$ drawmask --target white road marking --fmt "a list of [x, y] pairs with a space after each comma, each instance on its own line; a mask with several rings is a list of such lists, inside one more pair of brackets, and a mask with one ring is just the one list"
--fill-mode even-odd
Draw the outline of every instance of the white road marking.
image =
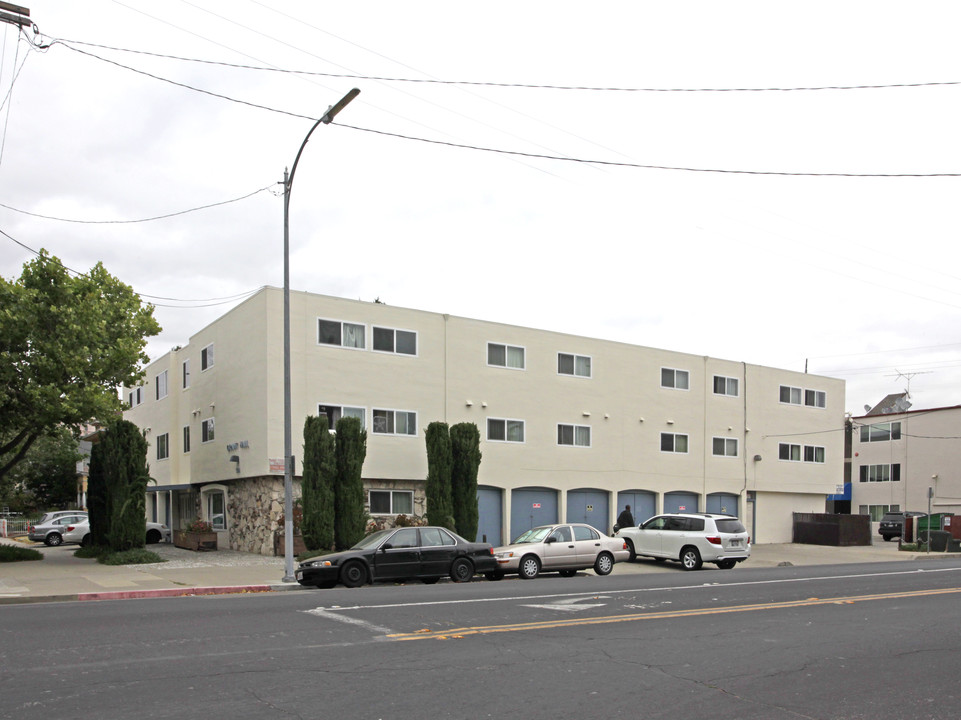
[[[574, 604], [587, 598], [576, 597], [572, 598], [566, 598], [551, 604], [529, 605], [521, 605], [525, 607], [554, 610], [568, 612], [574, 612], [591, 608], [603, 607], [606, 603]], [[598, 596], [594, 599], [610, 599], [605, 596]]]
[[388, 634], [392, 634], [394, 631], [388, 628], [378, 626], [360, 619], [334, 613], [322, 608], [310, 609], [302, 612], [340, 622], [358, 626], [368, 630], [373, 633]]

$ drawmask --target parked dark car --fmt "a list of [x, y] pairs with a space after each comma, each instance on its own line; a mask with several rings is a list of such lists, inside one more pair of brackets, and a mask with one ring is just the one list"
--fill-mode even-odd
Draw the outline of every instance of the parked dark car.
[[919, 517], [924, 517], [926, 513], [914, 511], [894, 511], [885, 513], [880, 522], [879, 527], [879, 533], [885, 541], [889, 541], [896, 537], [898, 538], [902, 537], [905, 518], [910, 517], [914, 518]]
[[340, 583], [348, 587], [357, 587], [369, 582], [417, 579], [430, 584], [447, 575], [455, 582], [468, 582], [475, 574], [493, 571], [497, 565], [491, 544], [471, 542], [444, 528], [427, 526], [398, 528], [378, 531], [366, 537], [349, 550], [321, 556], [302, 562], [294, 574], [300, 585], [328, 588]]

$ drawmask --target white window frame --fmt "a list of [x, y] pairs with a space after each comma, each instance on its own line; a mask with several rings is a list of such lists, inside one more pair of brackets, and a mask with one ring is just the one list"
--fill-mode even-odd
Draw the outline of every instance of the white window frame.
[[[724, 437], [720, 436], [716, 436], [712, 438], [712, 456], [717, 457], [731, 457], [735, 458], [739, 456], [739, 443], [737, 438]], [[717, 452], [717, 444], [719, 440], [723, 443], [722, 452]], [[732, 448], [733, 443], [733, 452], [730, 452]]]
[[156, 400], [164, 399], [168, 394], [168, 370], [165, 370], [155, 376], [155, 390]]
[[[222, 531], [227, 529], [228, 521], [228, 502], [227, 504], [228, 491], [226, 486], [218, 484], [204, 486], [201, 491], [201, 505], [203, 515], [207, 522], [210, 522], [214, 531]], [[223, 501], [223, 513], [218, 513], [211, 512], [215, 509], [212, 504], [213, 497], [218, 495], [222, 497]], [[223, 527], [214, 523], [214, 517], [218, 514], [223, 515]]]
[[[333, 347], [340, 347], [348, 349], [361, 351], [366, 350], [367, 342], [367, 324], [331, 318], [327, 318], [317, 317], [317, 333], [316, 338], [318, 346]], [[321, 339], [321, 322], [331, 323], [335, 323], [339, 325], [339, 343], [326, 342]], [[357, 337], [361, 343], [360, 345], [345, 344], [345, 339], [348, 333], [344, 332], [347, 326], [361, 330]]]
[[[574, 353], [558, 352], [557, 356], [558, 360], [558, 366], [557, 373], [560, 375], [575, 377], [588, 378], [592, 378], [592, 356], [575, 354]], [[572, 367], [572, 372], [566, 372], [561, 369], [561, 357], [570, 358]], [[586, 372], [584, 372], [584, 366], [586, 363]], [[579, 365], [581, 370], [579, 373]]]
[[157, 460], [167, 460], [170, 456], [170, 442], [168, 433], [163, 433], [156, 436], [156, 454]]
[[[496, 367], [521, 371], [526, 370], [526, 347], [497, 342], [487, 342], [487, 365], [490, 367]], [[504, 364], [496, 363], [491, 363], [491, 348], [504, 348]], [[522, 364], [520, 366], [512, 365], [509, 362], [511, 350], [518, 351], [521, 353]]]
[[204, 444], [215, 441], [215, 418], [213, 417], [202, 420], [201, 425], [201, 438], [202, 444]]
[[[417, 413], [414, 411], [383, 408], [372, 408], [372, 433], [379, 435], [384, 435], [402, 437], [416, 437], [417, 431]], [[384, 417], [388, 418], [388, 426], [393, 428], [389, 430], [385, 429], [381, 430], [378, 429], [378, 413], [385, 413]], [[397, 419], [399, 415], [406, 415], [407, 432], [397, 432], [398, 423]], [[413, 420], [413, 428], [411, 428], [411, 420]]]
[[[739, 378], [721, 375], [713, 375], [713, 391], [715, 395], [730, 397], [739, 397]], [[718, 381], [720, 380], [724, 381], [724, 392], [718, 392]], [[733, 393], [732, 390], [732, 384], [733, 386]]]
[[[359, 406], [352, 406], [336, 403], [318, 403], [317, 410], [319, 415], [323, 414], [328, 416], [329, 424], [328, 431], [334, 434], [336, 430], [336, 421], [344, 417], [358, 417], [361, 421], [361, 427], [366, 429], [366, 414], [367, 408]], [[338, 416], [334, 421], [330, 422], [330, 414], [324, 408], [339, 412]]]
[[205, 372], [213, 367], [214, 367], [214, 343], [211, 343], [201, 349], [201, 372]]
[[[662, 388], [686, 391], [690, 391], [690, 371], [677, 368], [667, 367], [661, 367], [660, 372], [660, 385]], [[677, 381], [680, 373], [686, 378], [686, 387], [679, 387]], [[665, 384], [665, 371], [672, 373], [671, 384]]]
[[128, 394], [128, 400], [131, 408], [136, 407], [143, 403], [143, 386], [138, 386], [130, 390]]
[[[660, 436], [660, 451], [665, 453], [678, 454], [688, 454], [690, 441], [688, 434], [680, 433], [662, 432]], [[671, 437], [671, 449], [664, 449], [664, 439], [669, 436]], [[677, 449], [678, 443], [678, 438], [683, 438], [684, 440], [685, 449], [681, 450]]]
[[[419, 337], [417, 332], [412, 330], [379, 326], [374, 325], [371, 331], [371, 350], [378, 353], [393, 354], [411, 357], [417, 357], [419, 349]], [[414, 352], [404, 352], [397, 349], [397, 333], [402, 333], [413, 336], [414, 348]], [[380, 349], [376, 348], [378, 331], [386, 331], [391, 333], [391, 350]]]
[[188, 389], [190, 386], [191, 377], [190, 379], [190, 362], [189, 357], [183, 361], [182, 366], [182, 389]]
[[183, 453], [187, 455], [190, 451], [190, 425], [184, 425], [182, 429], [182, 433]]
[[[826, 408], [826, 392], [812, 389], [804, 389], [804, 404], [806, 407], [810, 407], [822, 409]], [[813, 401], [809, 402], [809, 394], [811, 397]]]
[[[505, 443], [522, 444], [526, 442], [526, 421], [515, 418], [493, 418], [489, 417], [487, 420], [487, 433], [486, 437], [488, 442]], [[504, 438], [491, 438], [491, 422], [503, 423], [504, 433]], [[509, 430], [511, 423], [515, 424], [515, 427], [520, 426], [521, 440], [511, 439]]]
[[802, 452], [803, 454], [802, 458], [804, 462], [810, 463], [821, 464], [825, 463], [826, 450], [824, 446], [815, 446], [805, 445]]
[[[393, 515], [413, 513], [413, 499], [414, 493], [410, 490], [394, 490], [379, 488], [374, 488], [369, 490], [368, 497], [368, 507], [372, 515]], [[375, 493], [380, 494], [387, 494], [389, 497], [389, 512], [375, 511], [372, 507], [372, 497]], [[410, 510], [398, 510], [396, 507], [395, 497], [402, 495], [409, 499], [407, 506]]]
[[[804, 397], [804, 390], [800, 387], [785, 385], [779, 385], [779, 403], [791, 405], [802, 405]], [[788, 390], [788, 400], [784, 399], [785, 390]]]
[[901, 482], [901, 463], [881, 463], [879, 464], [868, 464], [859, 466], [858, 481], [862, 483]]
[[890, 422], [869, 424], [861, 426], [859, 434], [859, 441], [863, 443], [866, 442], [889, 442], [902, 439], [902, 432], [901, 421], [894, 421]]
[[[581, 447], [590, 448], [592, 444], [592, 435], [591, 426], [587, 425], [579, 425], [568, 423], [557, 423], [557, 445], [565, 447]], [[570, 438], [571, 442], [562, 442], [561, 431], [562, 428], [571, 429]]]

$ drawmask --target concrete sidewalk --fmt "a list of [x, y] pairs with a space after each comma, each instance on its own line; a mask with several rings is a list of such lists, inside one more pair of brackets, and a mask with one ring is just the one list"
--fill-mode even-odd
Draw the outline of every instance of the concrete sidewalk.
[[[297, 583], [283, 583], [284, 559], [226, 550], [194, 552], [165, 543], [147, 546], [163, 558], [166, 562], [146, 565], [106, 566], [94, 560], [75, 558], [76, 545], [49, 548], [40, 543], [23, 542], [0, 538], [0, 543], [37, 549], [45, 555], [42, 561], [0, 563], [0, 604], [49, 601], [88, 600], [301, 590]], [[961, 557], [957, 554], [900, 552], [896, 542], [886, 543], [879, 541], [876, 545], [860, 547], [835, 547], [793, 544], [753, 545], [751, 558], [742, 567], [805, 566]], [[636, 563], [619, 563], [614, 570], [618, 575], [662, 571], [677, 566], [640, 561]]]

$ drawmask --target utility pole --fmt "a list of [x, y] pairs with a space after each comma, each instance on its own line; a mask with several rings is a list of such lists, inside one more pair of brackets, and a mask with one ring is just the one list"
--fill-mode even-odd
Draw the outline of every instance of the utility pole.
[[0, 22], [3, 22], [20, 27], [29, 26], [33, 25], [30, 19], [30, 10], [27, 8], [0, 1]]

